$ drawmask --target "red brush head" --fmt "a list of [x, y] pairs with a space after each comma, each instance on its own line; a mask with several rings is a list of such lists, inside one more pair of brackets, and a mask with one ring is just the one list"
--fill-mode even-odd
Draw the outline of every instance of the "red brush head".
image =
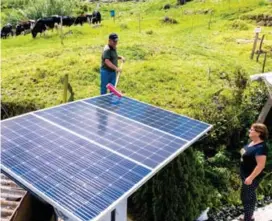
[[109, 91], [119, 97], [122, 97], [121, 91], [120, 93], [113, 85], [109, 83], [110, 84], [106, 84], [108, 85], [106, 86], [108, 90], [109, 88]]

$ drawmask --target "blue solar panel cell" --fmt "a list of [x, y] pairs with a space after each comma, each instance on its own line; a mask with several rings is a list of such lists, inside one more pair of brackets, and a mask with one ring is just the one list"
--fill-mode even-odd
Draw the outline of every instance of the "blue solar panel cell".
[[85, 102], [110, 111], [120, 115], [134, 120], [161, 130], [174, 135], [182, 138], [189, 141], [197, 137], [200, 132], [211, 127], [208, 124], [183, 116], [152, 106], [148, 104], [142, 103], [126, 97], [122, 97], [117, 103], [116, 98], [112, 95], [108, 95], [106, 96], [98, 97], [85, 100]]

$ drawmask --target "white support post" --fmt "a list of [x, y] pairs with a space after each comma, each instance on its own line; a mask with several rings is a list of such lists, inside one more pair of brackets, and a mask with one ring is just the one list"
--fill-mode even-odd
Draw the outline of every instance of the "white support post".
[[122, 201], [116, 206], [115, 211], [115, 219], [112, 220], [112, 211], [107, 214], [102, 218], [98, 221], [127, 221], [127, 199], [125, 199]]
[[[114, 210], [115, 210], [115, 217], [112, 217], [112, 211], [108, 213], [104, 216], [98, 221], [127, 221], [127, 199], [125, 199], [119, 203]], [[60, 218], [65, 221], [75, 221], [66, 216], [60, 211], [55, 208], [55, 212], [58, 218]]]
[[116, 208], [116, 221], [127, 221], [127, 199], [124, 200], [118, 204], [118, 206]]
[[272, 98], [268, 98], [268, 99], [260, 114], [258, 118], [258, 122], [263, 123], [264, 123], [266, 118], [272, 107]]

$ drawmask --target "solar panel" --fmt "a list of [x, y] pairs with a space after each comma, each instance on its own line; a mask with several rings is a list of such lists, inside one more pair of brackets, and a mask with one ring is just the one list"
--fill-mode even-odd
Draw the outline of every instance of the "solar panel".
[[1, 126], [1, 151], [2, 157], [1, 170], [23, 185], [29, 190], [45, 200], [67, 216], [79, 221], [96, 220], [116, 205], [123, 199], [127, 198], [159, 170], [211, 128], [210, 125], [187, 117], [178, 115], [126, 97], [118, 100], [111, 95], [106, 95], [58, 106], [2, 121]]
[[120, 115], [160, 130], [181, 138], [185, 140], [189, 141], [197, 137], [203, 130], [207, 129], [210, 125], [185, 116], [180, 115], [141, 102], [139, 102], [127, 97], [123, 97], [120, 102], [116, 103], [116, 98], [112, 96], [103, 96], [86, 100], [85, 102], [89, 103], [107, 110], [109, 110]]

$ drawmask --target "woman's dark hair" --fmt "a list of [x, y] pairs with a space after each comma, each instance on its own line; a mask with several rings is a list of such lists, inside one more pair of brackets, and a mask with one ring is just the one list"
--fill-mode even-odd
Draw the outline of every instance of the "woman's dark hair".
[[266, 126], [267, 125], [265, 125], [261, 123], [255, 123], [251, 126], [256, 132], [260, 133], [259, 138], [260, 136], [260, 139], [264, 140], [268, 139], [269, 135], [269, 132]]

